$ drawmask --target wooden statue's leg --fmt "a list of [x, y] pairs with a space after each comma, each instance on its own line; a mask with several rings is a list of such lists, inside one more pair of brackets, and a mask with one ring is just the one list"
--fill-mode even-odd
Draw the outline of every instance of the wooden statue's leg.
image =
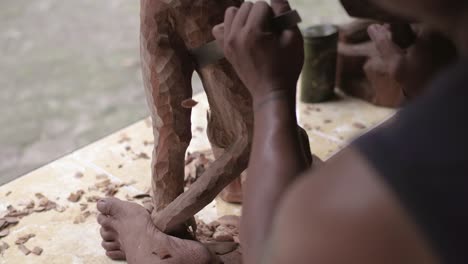
[[191, 139], [191, 110], [180, 107], [183, 101], [192, 97], [191, 78], [193, 71], [192, 63], [182, 41], [172, 29], [168, 18], [170, 10], [161, 1], [141, 0], [141, 57], [144, 83], [153, 122], [153, 128], [155, 139], [152, 168], [152, 180], [154, 207], [152, 218], [157, 218], [157, 214], [184, 191], [184, 163], [185, 153]]
[[225, 187], [241, 174], [247, 168], [252, 136], [253, 115], [250, 96], [247, 89], [241, 83], [231, 66], [226, 61], [215, 65], [204, 68], [200, 73], [210, 105], [210, 111], [208, 123], [208, 137], [213, 146], [225, 151], [191, 187], [157, 215], [156, 226], [165, 232], [171, 232], [173, 228], [184, 222], [211, 202], [221, 191]]

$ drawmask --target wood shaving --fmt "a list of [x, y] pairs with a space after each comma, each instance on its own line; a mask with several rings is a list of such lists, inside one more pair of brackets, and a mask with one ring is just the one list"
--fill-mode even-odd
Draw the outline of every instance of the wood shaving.
[[354, 122], [356, 123], [353, 123], [353, 127], [354, 127], [358, 129], [364, 129], [368, 128], [363, 124], [358, 122]]
[[41, 206], [34, 208], [33, 211], [36, 212], [41, 212], [45, 211], [46, 208], [42, 206]]
[[144, 159], [147, 160], [151, 159], [149, 155], [145, 153], [141, 152], [143, 153], [138, 154], [134, 160], [140, 159]]
[[54, 202], [50, 200], [46, 197], [44, 197], [39, 200], [39, 207], [45, 207], [45, 211], [48, 211], [57, 208], [57, 204]]
[[31, 252], [27, 247], [22, 244], [18, 245], [19, 250], [25, 255], [26, 255], [26, 256], [30, 254]]
[[80, 209], [81, 211], [85, 211], [88, 207], [88, 204], [82, 203], [80, 205]]
[[0, 232], [0, 238], [3, 237], [4, 237], [8, 236], [10, 232], [9, 229], [5, 229], [1, 231]]
[[14, 217], [8, 216], [3, 219], [9, 224], [14, 224], [18, 223], [20, 219], [18, 218], [20, 217]]
[[63, 212], [66, 210], [66, 207], [62, 206], [57, 206], [55, 209], [55, 211], [62, 213]]
[[187, 99], [183, 101], [182, 100], [181, 106], [184, 108], [189, 109], [195, 107], [198, 103], [198, 102], [192, 99]]
[[73, 176], [78, 179], [83, 177], [84, 176], [83, 173], [79, 172], [78, 172]]
[[108, 185], [112, 182], [108, 179], [105, 180], [97, 183], [95, 185], [96, 188], [100, 189], [108, 186]]
[[154, 145], [154, 141], [149, 141], [145, 140], [144, 142], [143, 140], [143, 145], [145, 146]]
[[98, 174], [100, 175], [96, 175], [96, 179], [99, 180], [103, 180], [108, 179], [108, 176], [105, 174]]
[[46, 197], [41, 193], [36, 193], [35, 196], [37, 199], [41, 199]]
[[148, 194], [144, 193], [145, 194], [138, 194], [133, 196], [132, 198], [137, 199], [141, 199], [149, 197], [149, 198], [152, 197]]
[[100, 197], [95, 195], [93, 196], [86, 197], [87, 202], [91, 203], [95, 203], [97, 202], [102, 198]]
[[37, 235], [30, 233], [32, 234], [28, 234], [18, 237], [16, 241], [15, 240], [15, 244], [20, 245], [20, 244], [24, 244], [30, 240], [32, 238], [36, 236]]
[[121, 137], [119, 141], [118, 142], [119, 144], [123, 144], [122, 143], [131, 141], [131, 138], [129, 137], [125, 134], [121, 134]]
[[82, 190], [80, 190], [75, 193], [71, 193], [67, 199], [67, 200], [71, 202], [76, 203], [80, 201], [82, 196], [85, 192]]
[[5, 242], [1, 242], [0, 247], [0, 254], [3, 254], [8, 248], [9, 250], [10, 245]]
[[42, 248], [36, 246], [36, 248], [35, 246], [32, 250], [32, 253], [38, 256], [40, 256], [42, 254], [43, 250]]
[[76, 224], [84, 223], [86, 220], [91, 214], [89, 211], [86, 211], [82, 213], [76, 217], [73, 223]]
[[95, 186], [92, 186], [88, 187], [88, 189], [89, 192], [95, 191], [98, 191], [98, 188]]

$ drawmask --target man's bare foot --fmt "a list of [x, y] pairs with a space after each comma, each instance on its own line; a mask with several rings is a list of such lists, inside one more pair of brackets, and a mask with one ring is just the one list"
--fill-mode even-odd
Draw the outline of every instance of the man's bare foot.
[[167, 235], [161, 232], [153, 225], [149, 213], [141, 206], [134, 203], [126, 202], [113, 198], [109, 198], [98, 201], [97, 208], [101, 213], [98, 217], [98, 222], [101, 226], [100, 232], [103, 239], [102, 245], [105, 250], [108, 257], [114, 260], [126, 260], [130, 264], [136, 263], [140, 264], [171, 263], [213, 263], [214, 260], [210, 252], [199, 242], [181, 239]]

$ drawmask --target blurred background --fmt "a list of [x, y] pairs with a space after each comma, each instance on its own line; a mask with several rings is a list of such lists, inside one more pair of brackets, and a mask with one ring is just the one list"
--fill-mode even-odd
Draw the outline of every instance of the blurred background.
[[[148, 113], [141, 78], [139, 63], [139, 1], [131, 0], [82, 0], [78, 1], [48, 0], [1, 0], [0, 8], [0, 185], [20, 176], [68, 153], [146, 117]], [[324, 22], [343, 23], [347, 18], [338, 0], [290, 0], [291, 4], [300, 11], [304, 21], [303, 26]], [[195, 75], [194, 80], [194, 92], [201, 92], [202, 88]]]

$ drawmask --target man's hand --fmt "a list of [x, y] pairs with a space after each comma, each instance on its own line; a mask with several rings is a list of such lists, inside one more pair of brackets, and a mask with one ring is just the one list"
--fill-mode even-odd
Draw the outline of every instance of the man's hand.
[[435, 76], [438, 72], [454, 60], [456, 56], [456, 50], [449, 40], [434, 32], [424, 28], [417, 31], [417, 38], [415, 44], [404, 50], [399, 47], [393, 42], [391, 33], [388, 25], [373, 25], [368, 28], [369, 35], [376, 46], [379, 58], [381, 58], [383, 70], [389, 74], [390, 78], [399, 83], [408, 99], [413, 99], [423, 93], [428, 84]]
[[251, 93], [255, 104], [261, 101], [272, 93], [281, 90], [286, 90], [294, 99], [296, 84], [303, 66], [304, 56], [302, 35], [297, 27], [280, 32], [275, 32], [271, 25], [272, 18], [290, 10], [290, 6], [286, 0], [272, 0], [271, 8], [266, 2], [246, 2], [239, 8], [231, 7], [226, 11], [224, 24], [216, 26], [213, 30], [213, 34], [224, 51], [226, 57], [234, 67], [238, 75]]

